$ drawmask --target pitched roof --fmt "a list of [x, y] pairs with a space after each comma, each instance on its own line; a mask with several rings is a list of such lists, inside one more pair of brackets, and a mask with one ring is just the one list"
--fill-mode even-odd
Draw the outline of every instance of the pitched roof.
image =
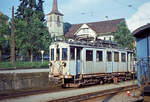
[[134, 37], [141, 37], [147, 35], [145, 34], [150, 34], [150, 23], [147, 24], [142, 26], [138, 28], [134, 31], [132, 33]]
[[119, 22], [126, 20], [123, 18], [120, 19], [112, 20], [97, 22], [86, 23], [80, 24], [73, 24], [69, 30], [65, 35], [65, 37], [69, 37], [70, 38], [74, 37], [74, 33], [84, 24], [86, 24], [93, 30], [98, 34], [105, 33], [116, 32], [117, 26], [117, 24], [121, 23]]

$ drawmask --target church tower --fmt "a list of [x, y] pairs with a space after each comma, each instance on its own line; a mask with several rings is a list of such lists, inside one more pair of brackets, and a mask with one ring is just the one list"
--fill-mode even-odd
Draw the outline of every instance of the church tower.
[[63, 14], [62, 14], [58, 11], [57, 0], [53, 0], [53, 6], [52, 10], [47, 16], [47, 26], [50, 33], [53, 38], [54, 36], [58, 38], [59, 37], [63, 37], [64, 33], [63, 35]]

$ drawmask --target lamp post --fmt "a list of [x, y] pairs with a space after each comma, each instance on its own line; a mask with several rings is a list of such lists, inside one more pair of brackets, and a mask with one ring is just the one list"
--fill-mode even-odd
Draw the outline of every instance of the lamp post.
[[43, 60], [44, 50], [41, 50], [42, 60], [41, 60], [43, 64]]

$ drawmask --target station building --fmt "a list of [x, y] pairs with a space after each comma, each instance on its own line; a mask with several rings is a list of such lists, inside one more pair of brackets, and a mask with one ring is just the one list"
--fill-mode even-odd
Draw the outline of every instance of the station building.
[[72, 39], [76, 38], [83, 39], [91, 38], [92, 39], [97, 39], [108, 40], [112, 41], [114, 39], [113, 36], [117, 29], [117, 25], [121, 23], [123, 21], [125, 21], [125, 19], [121, 18], [122, 19], [109, 20], [97, 22], [84, 23], [80, 24], [73, 24], [69, 30], [65, 35], [66, 38]]

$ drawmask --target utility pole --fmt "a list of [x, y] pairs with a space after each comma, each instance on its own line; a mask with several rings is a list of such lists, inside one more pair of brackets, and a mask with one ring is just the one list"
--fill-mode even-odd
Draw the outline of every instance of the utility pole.
[[14, 64], [15, 60], [15, 45], [14, 32], [15, 27], [14, 26], [14, 6], [12, 6], [12, 16], [11, 29], [11, 64]]

